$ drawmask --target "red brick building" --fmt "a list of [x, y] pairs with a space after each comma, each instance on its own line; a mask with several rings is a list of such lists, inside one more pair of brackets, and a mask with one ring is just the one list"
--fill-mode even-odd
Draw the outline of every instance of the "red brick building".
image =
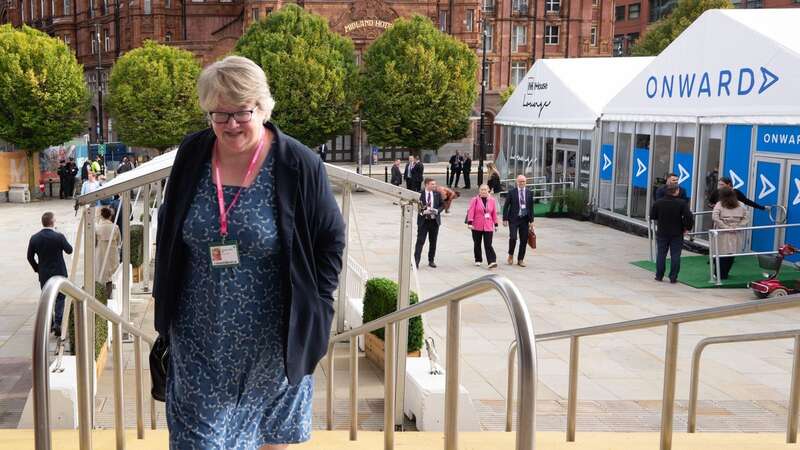
[[[632, 45], [646, 30], [649, 25], [669, 14], [678, 2], [678, 0], [615, 0], [614, 5], [614, 31], [613, 48], [614, 56], [628, 56]], [[800, 6], [800, 0], [730, 0], [736, 8], [784, 8]]]
[[[609, 56], [612, 51], [614, 10], [610, 1], [596, 0], [460, 0], [438, 1], [380, 0], [309, 0], [297, 2], [305, 9], [327, 18], [333, 30], [353, 39], [359, 59], [370, 43], [397, 18], [418, 14], [426, 15], [443, 31], [460, 39], [482, 56], [482, 21], [486, 21], [488, 74], [486, 106], [489, 130], [494, 116], [499, 110], [499, 93], [520, 81], [533, 63], [539, 58]], [[26, 23], [63, 40], [73, 48], [80, 63], [85, 66], [87, 82], [96, 91], [96, 68], [100, 58], [105, 78], [114, 60], [125, 51], [138, 47], [147, 38], [193, 51], [206, 64], [229, 52], [249, 24], [280, 8], [284, 2], [279, 0], [11, 0], [0, 4], [0, 23], [11, 23], [16, 26]], [[354, 160], [354, 136], [342, 136], [331, 142], [333, 160]], [[106, 141], [114, 140], [113, 126], [104, 112], [104, 136]], [[470, 137], [461, 143], [462, 147], [469, 148], [476, 133], [474, 126]], [[89, 124], [97, 121], [96, 94]], [[93, 125], [92, 138], [97, 138]]]

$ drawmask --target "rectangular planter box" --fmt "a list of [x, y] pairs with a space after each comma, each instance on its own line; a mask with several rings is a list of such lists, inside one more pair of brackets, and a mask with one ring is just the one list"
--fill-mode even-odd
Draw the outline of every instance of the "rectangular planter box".
[[[371, 333], [366, 333], [366, 358], [382, 370], [385, 366], [385, 344], [383, 340]], [[421, 354], [420, 350], [415, 352], [409, 352], [408, 357], [419, 357]]]

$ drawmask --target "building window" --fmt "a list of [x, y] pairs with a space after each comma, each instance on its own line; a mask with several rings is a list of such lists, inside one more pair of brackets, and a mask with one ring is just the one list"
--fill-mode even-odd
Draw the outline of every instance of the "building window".
[[638, 19], [640, 16], [640, 11], [641, 7], [640, 3], [636, 3], [634, 4], [630, 4], [628, 7], [628, 18], [632, 20], [634, 19]]
[[20, 0], [20, 7], [19, 5], [21, 20], [24, 24], [25, 20], [25, 8], [24, 1]]
[[148, 15], [152, 14], [152, 0], [143, 0], [143, 4], [144, 14]]
[[95, 13], [94, 12], [94, 0], [89, 0], [88, 7], [88, 14], [90, 18], [94, 17]]
[[56, 12], [55, 5], [55, 0], [50, 0], [50, 8], [48, 16], [51, 17], [55, 16], [55, 10]]
[[64, 43], [68, 46], [70, 46], [71, 42], [71, 39], [69, 34], [65, 34], [63, 37]]
[[467, 9], [466, 11], [464, 23], [465, 25], [465, 31], [468, 32], [473, 32], [474, 22], [474, 10], [472, 9]]
[[511, 64], [511, 78], [512, 86], [517, 86], [523, 79], [526, 73], [527, 69], [527, 63], [524, 61], [513, 61]]
[[483, 10], [488, 14], [493, 14], [495, 10], [495, 1], [493, 0], [484, 0], [483, 5]]
[[545, 45], [559, 45], [559, 26], [555, 25], [545, 25]]
[[97, 35], [95, 32], [91, 32], [91, 39], [90, 37], [91, 45], [91, 54], [95, 54], [97, 50]]
[[111, 41], [109, 33], [107, 29], [105, 29], [104, 32], [104, 50], [107, 52], [111, 50]]
[[545, 12], [558, 12], [560, 11], [561, 1], [559, 0], [545, 0]]
[[670, 14], [672, 10], [677, 4], [679, 0], [651, 0], [649, 6], [649, 21], [654, 22], [663, 18]]
[[172, 34], [169, 30], [165, 35], [165, 42], [172, 42]]
[[104, 15], [108, 13], [108, 0], [103, 0], [102, 3], [102, 14], [100, 15]]
[[512, 11], [521, 14], [527, 14], [528, 10], [528, 0], [512, 0]]
[[486, 41], [486, 46], [487, 52], [489, 52], [493, 51], [493, 23], [488, 22], [487, 21], [485, 25]]
[[66, 15], [71, 15], [72, 13], [72, 4], [71, 0], [64, 0], [63, 3], [63, 13], [66, 17]]
[[448, 16], [447, 18], [448, 12], [446, 11], [443, 10], [439, 11], [439, 30], [443, 32], [447, 32], [447, 24]]
[[40, 18], [44, 18], [46, 16], [45, 11], [45, 2], [44, 0], [40, 0], [40, 11], [39, 16]]
[[513, 28], [513, 33], [511, 37], [512, 38], [511, 42], [512, 52], [519, 52], [519, 46], [523, 46], [526, 45], [526, 30], [525, 26], [521, 25], [515, 25]]
[[625, 11], [626, 9], [624, 5], [620, 6], [616, 6], [615, 9], [615, 21], [624, 21], [625, 19]]
[[259, 8], [252, 8], [251, 11], [251, 17], [253, 22], [255, 22], [259, 21], [260, 17], [260, 12]]
[[34, 0], [30, 0], [30, 17], [31, 21], [32, 21], [36, 19], [36, 15], [35, 4]]
[[590, 44], [593, 48], [597, 46], [597, 26], [592, 26], [590, 32]]

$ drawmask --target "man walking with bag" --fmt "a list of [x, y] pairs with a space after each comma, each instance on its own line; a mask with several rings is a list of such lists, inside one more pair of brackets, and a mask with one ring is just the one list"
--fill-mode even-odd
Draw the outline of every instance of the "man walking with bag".
[[508, 191], [503, 210], [503, 226], [510, 226], [508, 258], [506, 262], [510, 265], [514, 263], [513, 257], [518, 238], [519, 240], [519, 248], [517, 256], [517, 264], [521, 267], [526, 267], [524, 261], [528, 239], [528, 232], [532, 230], [534, 218], [533, 203], [533, 195], [532, 191], [526, 188], [527, 180], [524, 175], [518, 175], [516, 179], [516, 186]]
[[431, 177], [424, 180], [425, 187], [420, 196], [420, 213], [418, 217], [417, 224], [418, 231], [414, 254], [416, 267], [419, 267], [422, 251], [427, 236], [429, 240], [428, 262], [431, 268], [437, 267], [434, 261], [435, 257], [438, 233], [441, 222], [441, 215], [444, 205], [441, 194], [436, 190], [436, 183]]

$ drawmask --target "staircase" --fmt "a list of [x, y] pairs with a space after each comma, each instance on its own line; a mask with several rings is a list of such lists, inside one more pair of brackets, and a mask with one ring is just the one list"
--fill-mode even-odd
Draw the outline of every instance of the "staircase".
[[[797, 450], [798, 445], [786, 444], [782, 433], [709, 433], [691, 434], [675, 433], [673, 450]], [[562, 432], [538, 432], [537, 437], [537, 448], [549, 450], [641, 450], [658, 448], [659, 433], [581, 433], [576, 442], [570, 443], [564, 441]], [[349, 441], [347, 431], [314, 431], [310, 442], [289, 448], [300, 450], [375, 450], [383, 447], [383, 432], [359, 432], [359, 441]], [[495, 432], [459, 433], [460, 450], [510, 450], [514, 448], [514, 433]], [[396, 450], [415, 450], [442, 449], [443, 435], [439, 433], [404, 432], [396, 435]], [[127, 430], [127, 450], [156, 450], [168, 448], [168, 434], [165, 429], [154, 430], [147, 430], [145, 440], [137, 440], [135, 430]], [[34, 448], [32, 430], [0, 430], [0, 450], [30, 450]], [[78, 450], [78, 432], [70, 430], [53, 430], [53, 447], [59, 450]], [[93, 435], [94, 448], [102, 450], [114, 448], [115, 435], [113, 430], [94, 430]]]

